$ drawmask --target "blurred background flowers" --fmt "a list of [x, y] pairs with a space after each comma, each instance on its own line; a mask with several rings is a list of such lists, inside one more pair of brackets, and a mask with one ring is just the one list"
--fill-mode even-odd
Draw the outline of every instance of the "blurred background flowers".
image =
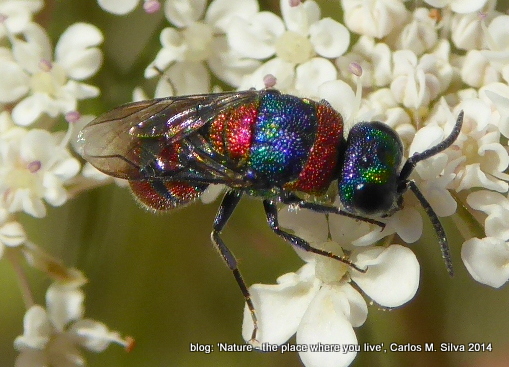
[[[506, 1], [482, 0], [461, 1], [343, 0], [292, 1], [288, 0], [108, 0], [86, 1], [0, 0], [0, 337], [0, 366], [138, 366], [257, 365], [273, 366], [374, 365], [507, 366], [509, 318], [507, 314], [509, 268], [508, 169], [509, 105], [509, 5]], [[223, 233], [225, 241], [238, 257], [246, 283], [274, 284], [279, 275], [278, 286], [257, 285], [251, 290], [263, 299], [263, 289], [277, 289], [283, 284], [307, 284], [316, 300], [337, 285], [363, 308], [361, 315], [336, 323], [342, 334], [348, 329], [348, 341], [381, 344], [388, 352], [361, 352], [346, 359], [319, 361], [297, 353], [219, 352], [217, 342], [242, 344], [243, 300], [232, 276], [210, 245], [209, 231], [218, 205], [199, 203], [163, 216], [145, 212], [134, 202], [124, 184], [100, 174], [78, 157], [73, 146], [79, 129], [101, 113], [126, 102], [146, 98], [264, 87], [275, 83], [277, 89], [303, 97], [327, 99], [344, 117], [348, 128], [357, 121], [382, 120], [397, 131], [405, 144], [407, 156], [436, 144], [449, 133], [460, 109], [466, 111], [462, 134], [450, 149], [419, 164], [412, 177], [443, 222], [449, 237], [456, 274], [450, 279], [443, 265], [434, 232], [415, 199], [406, 195], [404, 210], [388, 219], [384, 237], [374, 251], [358, 251], [358, 261], [381, 261], [392, 275], [396, 289], [402, 277], [412, 284], [395, 300], [377, 291], [370, 282], [331, 265], [300, 257], [268, 228], [260, 202], [244, 199]], [[312, 243], [348, 248], [371, 245], [381, 237], [366, 225], [302, 211], [296, 213], [281, 207], [281, 223]], [[433, 342], [438, 350], [441, 343], [491, 345], [492, 352], [390, 352], [390, 343], [398, 343], [402, 349]], [[402, 253], [396, 262], [376, 260], [383, 247], [387, 246], [385, 253]], [[214, 353], [189, 352], [195, 344], [214, 346]], [[296, 327], [285, 331], [293, 344]], [[381, 306], [392, 307], [408, 301], [404, 307], [389, 310]]]

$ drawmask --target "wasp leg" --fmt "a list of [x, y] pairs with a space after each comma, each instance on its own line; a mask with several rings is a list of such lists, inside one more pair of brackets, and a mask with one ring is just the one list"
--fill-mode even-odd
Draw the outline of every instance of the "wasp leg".
[[254, 345], [259, 344], [256, 339], [258, 328], [258, 322], [255, 309], [251, 299], [249, 291], [237, 266], [237, 260], [221, 238], [220, 234], [241, 198], [242, 193], [235, 191], [228, 191], [224, 197], [214, 220], [213, 229], [211, 233], [211, 240], [215, 248], [220, 254], [228, 267], [232, 272], [239, 287], [243, 295], [250, 312], [253, 323], [253, 331], [251, 337], [250, 343]]
[[385, 223], [368, 218], [349, 213], [340, 209], [336, 207], [307, 202], [301, 199], [293, 193], [288, 193], [280, 199], [285, 204], [292, 204], [296, 205], [300, 208], [312, 210], [319, 213], [330, 214], [336, 214], [363, 221], [368, 223], [377, 225], [383, 229], [385, 227]]
[[333, 253], [312, 247], [308, 242], [301, 238], [284, 231], [280, 229], [278, 221], [277, 207], [275, 201], [269, 200], [264, 200], [263, 202], [268, 223], [271, 229], [278, 235], [294, 246], [298, 247], [308, 252], [310, 252], [335, 259], [342, 262], [356, 270], [362, 273], [364, 273], [368, 270], [360, 268], [346, 257], [333, 254]]

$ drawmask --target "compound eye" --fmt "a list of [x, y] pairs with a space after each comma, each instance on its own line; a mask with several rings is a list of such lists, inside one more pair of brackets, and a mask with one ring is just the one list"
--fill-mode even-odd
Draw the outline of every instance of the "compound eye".
[[352, 204], [356, 212], [368, 215], [375, 215], [389, 212], [392, 208], [395, 200], [394, 197], [395, 196], [391, 186], [386, 184], [366, 183], [362, 183], [356, 186], [354, 191]]

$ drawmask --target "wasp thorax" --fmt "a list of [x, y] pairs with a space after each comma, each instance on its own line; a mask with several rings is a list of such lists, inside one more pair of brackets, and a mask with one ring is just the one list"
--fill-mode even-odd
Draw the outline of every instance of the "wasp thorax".
[[386, 125], [380, 122], [363, 122], [355, 125], [351, 130], [347, 140], [343, 166], [339, 178], [339, 196], [345, 209], [353, 213], [363, 215], [380, 215], [389, 214], [396, 209], [399, 195], [397, 191], [399, 172], [403, 154], [403, 147], [401, 141], [396, 132]]

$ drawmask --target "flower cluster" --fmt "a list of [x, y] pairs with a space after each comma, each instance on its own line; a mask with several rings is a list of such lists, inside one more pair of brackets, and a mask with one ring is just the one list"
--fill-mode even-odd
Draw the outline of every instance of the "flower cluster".
[[[401, 0], [338, 0], [337, 13], [323, 14], [318, 1], [279, 0], [279, 11], [266, 10], [255, 0], [97, 0], [99, 7], [121, 17], [141, 5], [147, 14], [164, 12], [165, 22], [159, 36], [161, 48], [140, 74], [155, 81], [155, 97], [209, 93], [227, 88], [240, 89], [274, 87], [286, 93], [329, 102], [344, 118], [346, 134], [357, 121], [382, 121], [395, 130], [403, 142], [406, 158], [435, 146], [449, 135], [460, 112], [464, 111], [464, 124], [458, 137], [451, 147], [418, 163], [411, 177], [438, 217], [451, 217], [463, 235], [461, 257], [474, 280], [498, 289], [509, 280], [509, 157], [507, 145], [509, 124], [509, 16], [498, 11], [496, 0], [424, 0], [418, 4]], [[24, 334], [16, 339], [15, 346], [20, 352], [17, 366], [49, 365], [54, 366], [84, 365], [76, 346], [100, 352], [112, 341], [130, 347], [130, 342], [97, 321], [83, 319], [83, 275], [66, 267], [30, 242], [17, 214], [22, 212], [37, 218], [46, 217], [46, 205], [63, 206], [74, 193], [111, 181], [77, 158], [71, 148], [78, 129], [94, 117], [80, 115], [79, 101], [99, 96], [100, 89], [86, 82], [101, 68], [103, 33], [95, 24], [75, 23], [62, 32], [54, 48], [45, 28], [32, 19], [44, 6], [44, 0], [0, 0], [0, 225], [0, 259], [12, 262], [17, 271], [27, 309]], [[250, 290], [259, 323], [257, 342], [283, 344], [295, 334], [298, 344], [357, 344], [354, 328], [366, 322], [368, 309], [364, 296], [385, 308], [402, 306], [416, 295], [420, 279], [420, 265], [411, 249], [402, 244], [417, 242], [424, 229], [420, 202], [408, 192], [399, 211], [379, 220], [385, 223], [383, 231], [375, 225], [347, 218], [281, 206], [279, 224], [316, 247], [350, 259], [365, 274], [332, 259], [297, 251], [305, 263], [298, 271], [280, 276], [275, 285], [254, 284]], [[18, 255], [56, 281], [47, 291], [46, 309], [36, 305], [26, 285]], [[348, 366], [356, 356], [355, 350], [345, 353], [299, 352], [305, 366]], [[252, 315], [246, 306], [242, 336], [249, 342], [253, 329]], [[208, 202], [221, 190], [212, 186], [205, 195]], [[135, 88], [134, 99], [146, 98], [140, 88]], [[464, 222], [475, 222], [480, 231], [474, 232]], [[67, 131], [60, 129], [65, 120]]]
[[[51, 256], [31, 242], [19, 218], [21, 212], [39, 219], [47, 215], [47, 205], [60, 206], [66, 203], [73, 194], [89, 186], [90, 182], [80, 174], [81, 163], [72, 152], [71, 143], [78, 129], [77, 125], [90, 121], [90, 117], [81, 117], [78, 108], [79, 101], [99, 96], [99, 89], [84, 82], [97, 73], [102, 63], [102, 53], [98, 47], [103, 41], [102, 32], [94, 25], [76, 22], [64, 31], [53, 49], [50, 38], [44, 27], [34, 21], [33, 17], [44, 5], [43, 0], [1, 0], [0, 5], [0, 135], [0, 259], [11, 263], [19, 280], [20, 288], [27, 310], [24, 321], [25, 333], [14, 341], [15, 348], [21, 352], [16, 361], [16, 366], [25, 367], [45, 365], [52, 366], [83, 365], [84, 361], [76, 347], [81, 346], [94, 351], [103, 351], [112, 340], [128, 347], [129, 341], [124, 340], [117, 334], [108, 331], [105, 325], [92, 320], [82, 320], [84, 294], [80, 287], [87, 281], [81, 272], [64, 266], [61, 261]], [[47, 310], [36, 304], [21, 259], [55, 281], [47, 292]], [[61, 130], [62, 122], [68, 126], [66, 130]]]
[[[344, 116], [347, 130], [357, 121], [382, 120], [398, 132], [407, 148], [407, 157], [435, 146], [450, 133], [460, 111], [465, 113], [463, 129], [451, 148], [417, 164], [412, 177], [438, 217], [452, 216], [457, 221], [466, 220], [456, 212], [458, 205], [465, 206], [481, 225], [485, 214], [486, 237], [481, 233], [464, 233], [462, 259], [475, 280], [496, 287], [505, 284], [509, 278], [506, 266], [509, 262], [508, 227], [504, 209], [507, 205], [509, 155], [503, 142], [508, 136], [507, 128], [509, 101], [507, 43], [507, 27], [502, 26], [509, 17], [495, 11], [495, 1], [449, 2], [426, 1], [426, 7], [410, 9], [401, 1], [341, 1], [344, 23], [321, 15], [319, 4], [310, 0], [301, 3], [281, 0], [281, 16], [267, 11], [231, 15], [221, 28], [231, 54], [257, 68], [249, 73], [245, 68], [243, 78], [227, 79], [217, 72], [217, 77], [240, 89], [259, 88], [269, 85], [288, 93], [319, 99], [324, 98]], [[296, 333], [298, 343], [317, 343], [352, 344], [358, 342], [353, 329], [366, 321], [367, 307], [359, 292], [348, 284], [354, 281], [366, 296], [385, 308], [400, 306], [413, 298], [419, 283], [419, 265], [410, 249], [395, 244], [381, 248], [377, 243], [382, 239], [412, 243], [421, 237], [423, 225], [419, 202], [406, 194], [403, 208], [385, 220], [384, 231], [366, 224], [350, 223], [351, 219], [326, 217], [322, 214], [283, 208], [280, 213], [280, 223], [316, 247], [338, 254], [347, 254], [356, 265], [369, 267], [367, 274], [360, 274], [329, 259], [301, 254], [306, 263], [299, 271], [278, 277], [277, 285], [253, 285], [250, 290], [259, 321], [258, 342], [282, 344]], [[177, 44], [162, 40], [163, 48], [149, 68], [157, 66], [164, 80], [180, 86], [183, 79], [176, 79], [167, 73], [181, 61], [175, 58], [186, 53], [169, 52]], [[355, 358], [355, 353], [328, 353], [300, 352], [306, 366], [347, 365]], [[253, 328], [251, 315], [246, 305], [243, 332], [244, 338], [249, 341]], [[211, 11], [225, 1], [214, 0], [207, 11]], [[189, 49], [193, 43], [177, 42], [184, 49]], [[224, 64], [224, 71], [236, 64]], [[271, 76], [271, 84], [267, 83], [266, 74]]]

